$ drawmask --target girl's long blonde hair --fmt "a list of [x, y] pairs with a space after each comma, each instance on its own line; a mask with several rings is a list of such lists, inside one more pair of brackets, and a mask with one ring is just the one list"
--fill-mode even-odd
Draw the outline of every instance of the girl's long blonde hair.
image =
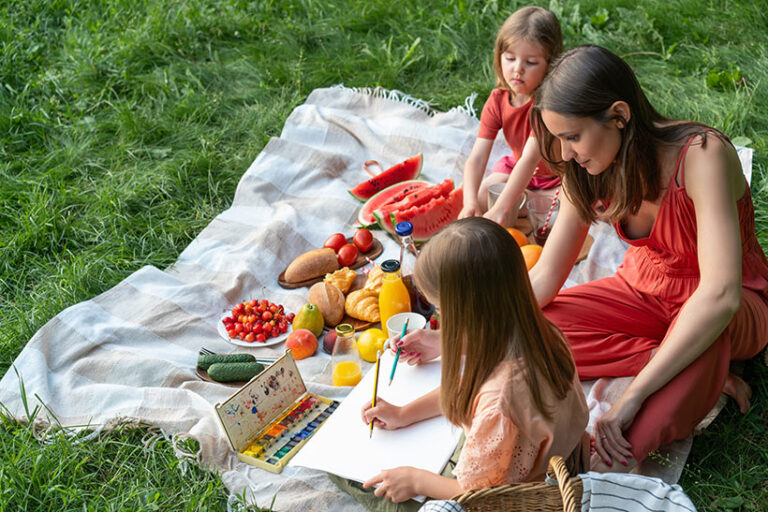
[[544, 8], [533, 6], [527, 6], [517, 10], [507, 18], [498, 31], [494, 47], [494, 70], [496, 78], [496, 87], [506, 90], [511, 90], [504, 78], [501, 65], [501, 57], [515, 41], [526, 40], [541, 46], [545, 53], [548, 65], [552, 63], [563, 51], [562, 31], [558, 20], [554, 13]]
[[453, 424], [466, 425], [470, 423], [474, 400], [483, 384], [500, 362], [506, 359], [522, 359], [525, 370], [525, 378], [536, 407], [547, 419], [552, 417], [543, 399], [542, 386], [549, 386], [558, 399], [564, 399], [570, 389], [575, 370], [575, 366], [568, 346], [559, 330], [543, 316], [534, 296], [520, 249], [513, 237], [501, 226], [483, 217], [471, 217], [454, 222], [430, 240], [424, 247], [417, 261], [414, 276], [416, 285], [428, 299], [435, 300], [440, 309], [442, 371], [440, 401], [443, 413]]

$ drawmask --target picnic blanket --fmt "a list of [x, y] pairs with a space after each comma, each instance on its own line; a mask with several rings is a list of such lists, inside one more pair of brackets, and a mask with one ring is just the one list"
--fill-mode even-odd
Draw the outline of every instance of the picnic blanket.
[[[228, 489], [266, 507], [277, 493], [275, 507], [279, 510], [364, 510], [348, 496], [340, 492], [324, 473], [290, 466], [278, 476], [237, 462], [212, 407], [232, 395], [234, 388], [200, 380], [195, 373], [196, 358], [201, 347], [217, 352], [250, 351], [258, 356], [280, 356], [285, 345], [248, 349], [236, 348], [218, 335], [216, 327], [222, 313], [243, 299], [264, 298], [285, 305], [288, 311], [298, 311], [307, 298], [307, 289], [287, 290], [278, 287], [277, 276], [298, 254], [321, 246], [328, 235], [341, 230], [350, 233], [360, 205], [346, 191], [365, 178], [361, 163], [373, 158], [388, 166], [421, 152], [425, 155], [422, 177], [434, 183], [451, 176], [457, 184], [479, 127], [471, 101], [445, 112], [435, 112], [428, 103], [395, 91], [335, 87], [315, 90], [287, 119], [280, 138], [272, 138], [239, 181], [231, 207], [213, 219], [169, 268], [142, 267], [110, 290], [58, 313], [35, 334], [0, 381], [0, 401], [14, 417], [25, 420], [27, 407], [45, 404], [37, 420], [70, 427], [102, 429], [124, 422], [154, 426], [172, 441], [192, 437], [201, 444], [196, 463], [218, 469]], [[607, 225], [594, 225], [591, 232], [595, 240], [589, 257], [572, 271], [569, 285], [612, 274], [626, 249]], [[329, 356], [321, 352], [297, 364], [310, 391], [341, 400], [349, 390], [330, 386]], [[593, 412], [599, 414], [625, 383], [618, 379], [588, 387]], [[375, 232], [385, 248], [381, 260], [397, 255], [397, 243], [382, 232]], [[501, 137], [494, 146], [490, 165], [508, 151]], [[684, 462], [691, 442], [679, 451]], [[674, 483], [678, 476], [666, 475]]]

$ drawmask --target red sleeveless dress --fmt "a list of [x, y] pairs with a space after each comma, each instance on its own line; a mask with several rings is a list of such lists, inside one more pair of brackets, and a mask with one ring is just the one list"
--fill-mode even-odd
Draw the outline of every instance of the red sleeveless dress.
[[[683, 164], [691, 139], [680, 152], [677, 165], [648, 238], [627, 239], [620, 224], [615, 225], [617, 232], [630, 246], [616, 275], [563, 290], [544, 310], [545, 315], [565, 333], [571, 345], [580, 378], [584, 380], [602, 377], [635, 376], [648, 362], [652, 350], [662, 344], [682, 307], [698, 286], [697, 231], [694, 204], [685, 191]], [[742, 292], [741, 307], [724, 331], [706, 351], [667, 384], [646, 400], [625, 436], [632, 445], [633, 454], [639, 463], [651, 451], [674, 440], [685, 438], [715, 404], [723, 388], [731, 360], [743, 360], [757, 355], [768, 342], [768, 262], [755, 236], [753, 203], [748, 185], [744, 194], [737, 202], [742, 242]]]

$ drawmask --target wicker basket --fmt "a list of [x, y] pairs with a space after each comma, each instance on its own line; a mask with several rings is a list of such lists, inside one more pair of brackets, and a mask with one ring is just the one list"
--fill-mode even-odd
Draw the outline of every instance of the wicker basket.
[[581, 507], [582, 487], [581, 479], [577, 476], [571, 477], [562, 457], [556, 456], [550, 459], [548, 470], [549, 475], [557, 479], [557, 487], [546, 482], [510, 484], [471, 490], [453, 499], [459, 502], [467, 512], [527, 512], [532, 511], [555, 512], [579, 512]]

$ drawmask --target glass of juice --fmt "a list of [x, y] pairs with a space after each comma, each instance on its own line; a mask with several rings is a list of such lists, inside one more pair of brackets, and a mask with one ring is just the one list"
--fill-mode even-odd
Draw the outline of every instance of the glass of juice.
[[559, 209], [559, 200], [552, 194], [546, 192], [550, 191], [540, 191], [540, 193], [530, 195], [526, 204], [528, 212], [528, 216], [533, 230], [534, 239], [538, 245], [543, 246], [552, 228]]
[[336, 327], [337, 340], [334, 345], [332, 356], [332, 382], [334, 386], [355, 386], [361, 379], [362, 375], [361, 366], [361, 362], [354, 336], [354, 327], [350, 324], [341, 324]]

